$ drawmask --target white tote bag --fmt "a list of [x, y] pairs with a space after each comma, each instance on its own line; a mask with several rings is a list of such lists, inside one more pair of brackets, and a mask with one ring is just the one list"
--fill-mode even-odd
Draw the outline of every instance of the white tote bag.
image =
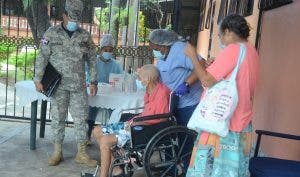
[[193, 113], [188, 123], [188, 128], [196, 130], [201, 130], [216, 134], [220, 136], [224, 137], [228, 134], [229, 130], [229, 123], [232, 116], [236, 108], [238, 101], [238, 93], [236, 83], [236, 76], [240, 66], [244, 59], [246, 53], [246, 49], [245, 44], [240, 44], [239, 58], [237, 64], [228, 80], [223, 79], [210, 88], [208, 88]]

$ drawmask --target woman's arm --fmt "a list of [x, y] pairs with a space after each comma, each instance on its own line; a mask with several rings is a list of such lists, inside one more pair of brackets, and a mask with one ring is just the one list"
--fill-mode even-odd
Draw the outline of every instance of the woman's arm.
[[[186, 81], [189, 85], [193, 85], [195, 83], [199, 81], [196, 70], [194, 69], [190, 76], [186, 79]], [[206, 59], [198, 60], [198, 61], [200, 64], [206, 68], [212, 64], [214, 60], [214, 58], [212, 58], [205, 60]]]
[[204, 66], [204, 64], [200, 64], [200, 63], [198, 60], [198, 59], [195, 47], [194, 47], [189, 43], [188, 42], [185, 49], [185, 53], [190, 59], [191, 57], [192, 63], [193, 63], [195, 72], [198, 78], [201, 82], [204, 87], [210, 87], [216, 83], [217, 83], [217, 81], [211, 74], [207, 72]]
[[192, 72], [186, 80], [185, 83], [186, 81], [189, 85], [190, 86], [199, 81], [197, 74], [195, 70], [192, 71]]

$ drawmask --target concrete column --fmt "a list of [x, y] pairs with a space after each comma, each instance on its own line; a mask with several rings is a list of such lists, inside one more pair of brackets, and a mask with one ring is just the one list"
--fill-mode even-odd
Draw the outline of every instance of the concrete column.
[[111, 15], [110, 22], [110, 26], [109, 33], [113, 35], [113, 36], [117, 43], [118, 39], [117, 39], [119, 28], [118, 30], [119, 26], [120, 25], [117, 25], [119, 19], [116, 20], [114, 17], [117, 17], [119, 13], [120, 1], [121, 0], [112, 0]]
[[130, 9], [128, 32], [128, 45], [131, 46], [138, 46], [138, 34], [139, 16], [139, 0], [131, 0], [129, 7]]

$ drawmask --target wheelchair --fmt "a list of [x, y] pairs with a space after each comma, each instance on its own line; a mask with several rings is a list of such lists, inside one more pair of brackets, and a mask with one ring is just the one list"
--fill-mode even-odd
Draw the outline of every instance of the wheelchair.
[[[131, 177], [137, 168], [144, 168], [147, 177], [178, 177], [186, 172], [183, 171], [183, 160], [190, 157], [192, 150], [188, 152], [184, 152], [184, 146], [186, 142], [190, 141], [194, 142], [197, 136], [196, 132], [187, 128], [187, 127], [177, 125], [175, 116], [174, 115], [175, 105], [177, 105], [178, 97], [171, 93], [170, 100], [170, 113], [146, 116], [135, 119], [132, 121], [137, 122], [158, 119], [162, 120], [159, 123], [151, 125], [138, 125], [130, 127], [131, 135], [131, 140], [126, 143], [122, 148], [116, 146], [112, 148], [112, 152], [114, 159], [111, 164], [109, 172], [109, 177], [113, 177], [112, 172], [114, 167], [119, 166], [123, 168], [124, 176]], [[94, 174], [88, 174], [92, 176], [96, 176], [98, 168], [97, 168]], [[87, 173], [86, 175], [82, 175], [82, 177], [88, 177]]]

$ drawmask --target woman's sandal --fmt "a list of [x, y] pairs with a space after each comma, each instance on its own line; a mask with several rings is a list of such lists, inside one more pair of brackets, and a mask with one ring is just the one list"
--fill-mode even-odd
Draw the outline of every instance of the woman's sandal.
[[113, 177], [125, 177], [125, 175], [124, 170], [123, 172], [117, 175], [113, 175]]
[[111, 175], [114, 177], [125, 177], [126, 176], [124, 172], [124, 169], [121, 167], [122, 172], [121, 173], [116, 175]]

